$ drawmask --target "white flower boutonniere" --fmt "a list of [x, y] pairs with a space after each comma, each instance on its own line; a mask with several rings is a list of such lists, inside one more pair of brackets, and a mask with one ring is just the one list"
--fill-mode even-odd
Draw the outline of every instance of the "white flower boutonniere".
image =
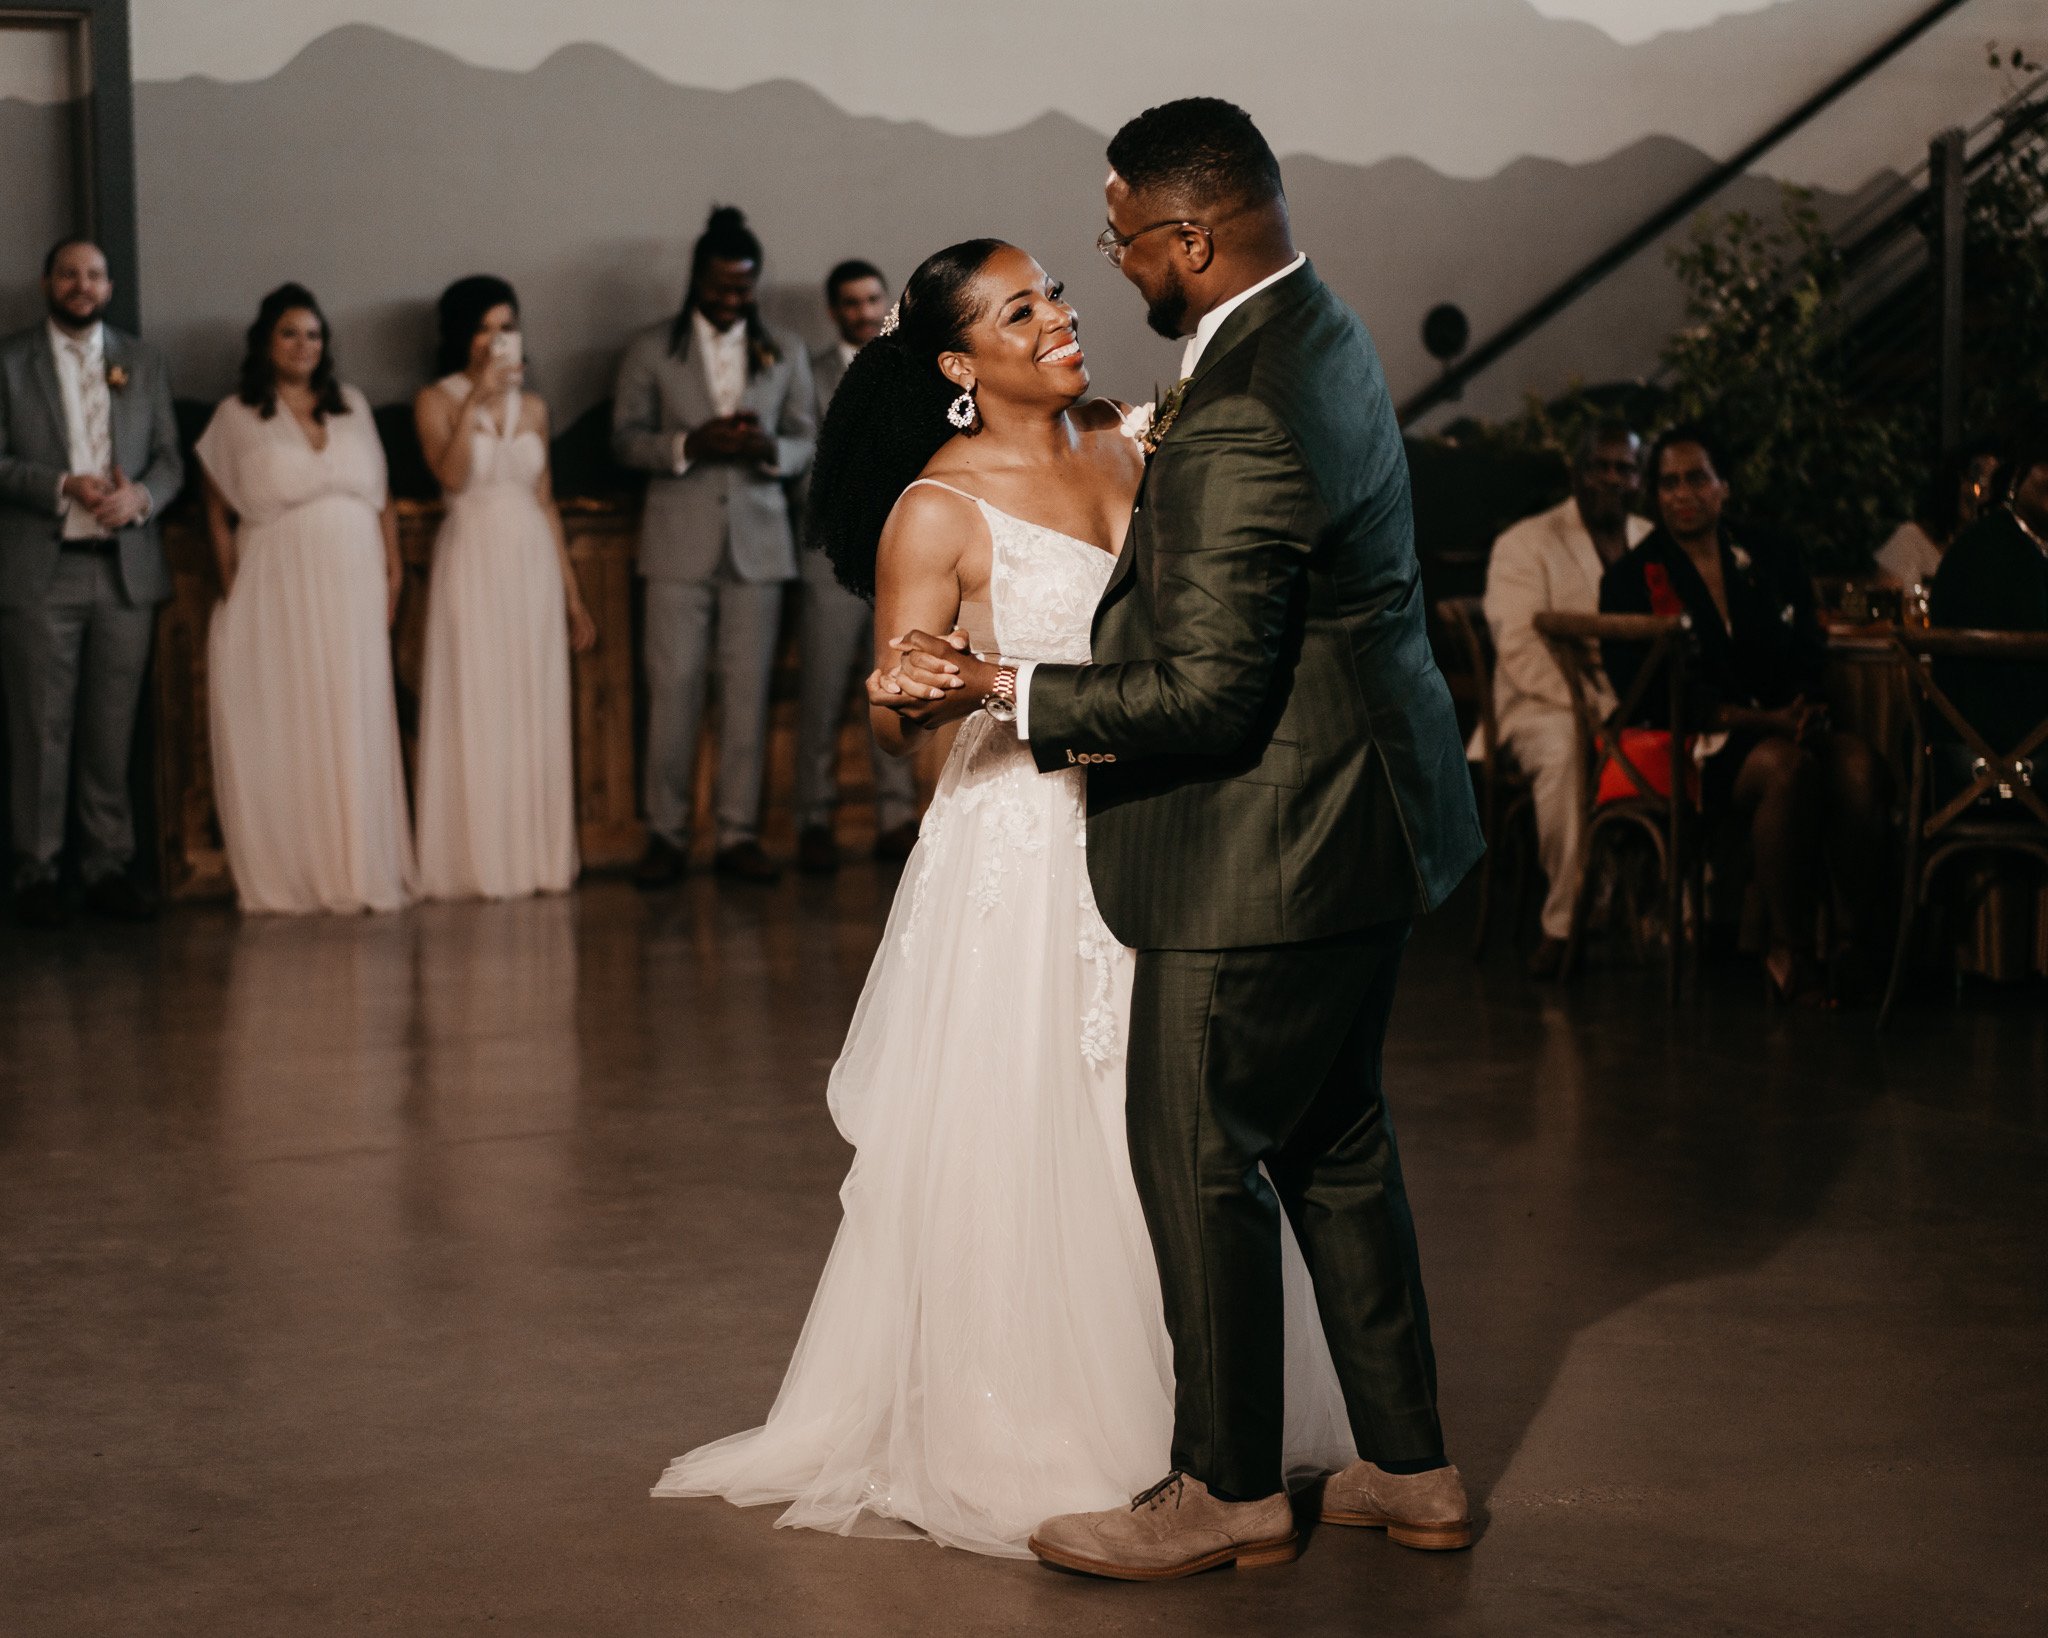
[[1120, 430], [1124, 436], [1143, 446], [1150, 434], [1155, 417], [1156, 406], [1152, 401], [1129, 408], [1121, 418]]
[[1730, 557], [1735, 567], [1739, 572], [1748, 573], [1752, 567], [1752, 559], [1745, 549], [1738, 545], [1730, 545]]

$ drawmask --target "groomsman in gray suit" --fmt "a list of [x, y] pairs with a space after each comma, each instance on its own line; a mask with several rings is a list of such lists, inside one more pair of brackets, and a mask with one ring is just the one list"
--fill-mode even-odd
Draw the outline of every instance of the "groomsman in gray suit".
[[[832, 825], [838, 798], [837, 771], [840, 737], [854, 674], [866, 675], [872, 659], [872, 609], [840, 585], [822, 551], [801, 550], [802, 572], [802, 662], [795, 789], [799, 837], [798, 868], [810, 873], [830, 873], [840, 863]], [[878, 334], [891, 302], [885, 276], [868, 261], [850, 260], [837, 264], [826, 278], [826, 299], [839, 339], [811, 355], [821, 415], [857, 351]], [[866, 734], [869, 741], [876, 810], [875, 857], [896, 862], [907, 858], [918, 836], [915, 772], [910, 760], [890, 757]]]
[[644, 661], [651, 705], [642, 796], [650, 838], [634, 879], [646, 888], [678, 881], [686, 865], [697, 749], [709, 673], [716, 664], [720, 713], [715, 868], [749, 882], [772, 883], [779, 874], [759, 843], [769, 722], [769, 692], [784, 585], [799, 572], [786, 487], [809, 467], [816, 435], [816, 402], [808, 356], [800, 343], [768, 329], [755, 307], [763, 250], [739, 210], [720, 206], [695, 245], [686, 303], [675, 319], [646, 329], [631, 342], [619, 369], [613, 412], [612, 445], [619, 462], [650, 474], [638, 550], [638, 569], [645, 581]]
[[71, 239], [54, 246], [44, 264], [47, 322], [0, 343], [0, 686], [4, 686], [10, 766], [15, 911], [26, 924], [57, 925], [70, 913], [59, 879], [76, 745], [77, 814], [86, 840], [81, 869], [89, 909], [123, 920], [148, 920], [156, 906], [129, 874], [136, 845], [127, 781], [135, 721], [149, 660], [155, 609], [171, 592], [156, 521], [181, 488], [183, 473], [167, 371], [158, 353], [103, 321], [113, 288], [105, 256], [90, 240]]

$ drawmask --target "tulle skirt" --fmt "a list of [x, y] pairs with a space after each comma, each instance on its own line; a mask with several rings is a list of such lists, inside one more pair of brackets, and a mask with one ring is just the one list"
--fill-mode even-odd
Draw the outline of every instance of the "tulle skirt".
[[[1124, 1054], [1132, 960], [1101, 923], [1087, 879], [1081, 775], [1040, 775], [1010, 731], [976, 717], [963, 728], [904, 878], [828, 1091], [832, 1115], [857, 1154], [841, 1190], [844, 1218], [785, 1379], [763, 1426], [700, 1448], [669, 1465], [655, 1496], [721, 1495], [738, 1504], [787, 1503], [779, 1523], [842, 1533], [917, 1535], [980, 1552], [1023, 1557], [1030, 1532], [1050, 1514], [1115, 1506], [1162, 1476], [1170, 1463], [1173, 1377], [1157, 1275], [1130, 1169], [1124, 1126]], [[1288, 1238], [1289, 1471], [1328, 1472], [1355, 1454], [1305, 1272]]]

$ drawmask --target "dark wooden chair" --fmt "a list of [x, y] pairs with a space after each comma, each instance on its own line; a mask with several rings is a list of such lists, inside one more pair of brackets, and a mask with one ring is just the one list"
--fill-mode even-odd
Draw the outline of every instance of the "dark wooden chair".
[[[1971, 855], [2001, 854], [2031, 857], [2048, 867], [2048, 753], [2048, 716], [2009, 749], [1997, 749], [1941, 688], [1932, 662], [1938, 658], [1996, 660], [2048, 668], [2048, 633], [1956, 629], [1904, 630], [1894, 636], [1912, 733], [1912, 758], [1897, 936], [1888, 984], [1877, 1020], [1882, 1029], [1898, 996], [1913, 931], [1931, 896], [1938, 873], [1954, 860]], [[1959, 745], [1969, 763], [1969, 783], [1942, 802], [1933, 775], [1938, 749]], [[1931, 731], [1937, 718], [1956, 736], [1951, 741]]]
[[[1546, 612], [1536, 614], [1534, 624], [1566, 678], [1578, 723], [1585, 769], [1586, 838], [1580, 878], [1561, 976], [1568, 977], [1575, 968], [1590, 904], [1600, 850], [1632, 831], [1647, 838], [1656, 859], [1664, 893], [1669, 952], [1667, 995], [1677, 1000], [1686, 948], [1704, 912], [1697, 811], [1689, 797], [1688, 756], [1683, 729], [1688, 626], [1684, 617]], [[1622, 750], [1621, 734], [1661, 676], [1667, 689], [1671, 738], [1670, 796], [1660, 795]], [[1650, 648], [1628, 693], [1611, 716], [1602, 714], [1592, 684], [1599, 644], [1605, 641], [1645, 642]], [[1631, 796], [1602, 803], [1598, 798], [1604, 770], [1617, 765], [1633, 790]]]
[[1517, 919], [1524, 908], [1530, 877], [1530, 837], [1522, 833], [1533, 826], [1533, 788], [1501, 746], [1494, 692], [1495, 650], [1479, 596], [1443, 598], [1435, 604], [1435, 614], [1454, 651], [1465, 657], [1473, 683], [1481, 754], [1478, 766], [1478, 795], [1486, 849], [1481, 860], [1477, 921], [1472, 950], [1475, 960], [1483, 956], [1491, 927], [1497, 857], [1507, 852], [1510, 837], [1514, 838], [1513, 900]]

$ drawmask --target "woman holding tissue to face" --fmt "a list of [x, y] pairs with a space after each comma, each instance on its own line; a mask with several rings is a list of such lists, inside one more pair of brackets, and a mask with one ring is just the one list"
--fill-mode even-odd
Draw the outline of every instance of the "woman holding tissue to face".
[[423, 453], [447, 497], [447, 514], [434, 547], [425, 635], [417, 782], [417, 836], [421, 893], [432, 898], [513, 897], [568, 888], [578, 872], [572, 757], [569, 652], [591, 649], [597, 634], [579, 592], [550, 486], [547, 406], [524, 386], [524, 358], [517, 295], [504, 280], [478, 274], [452, 284], [439, 300], [441, 380], [416, 395], [415, 418]]

